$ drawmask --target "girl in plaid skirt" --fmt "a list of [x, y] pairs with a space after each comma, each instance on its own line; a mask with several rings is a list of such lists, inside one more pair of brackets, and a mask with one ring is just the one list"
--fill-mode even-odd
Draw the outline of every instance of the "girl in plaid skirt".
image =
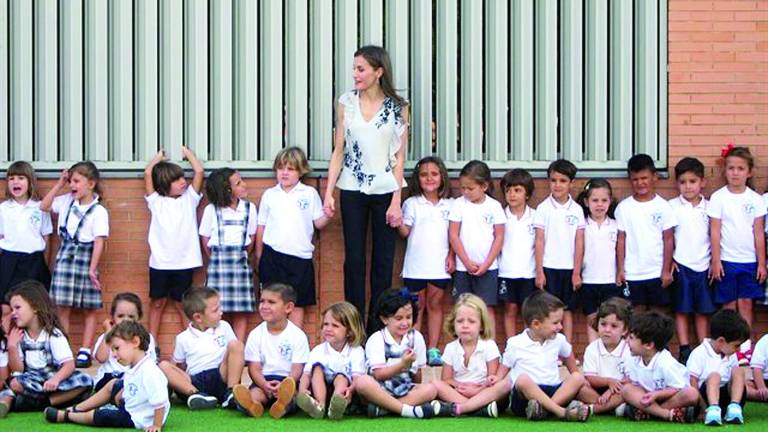
[[[76, 359], [76, 368], [88, 368], [91, 364], [91, 347], [94, 341], [97, 313], [102, 307], [101, 282], [99, 278], [98, 267], [109, 231], [108, 211], [100, 204], [99, 172], [95, 165], [89, 161], [75, 163], [69, 170], [63, 170], [59, 180], [41, 202], [40, 208], [44, 211], [50, 210], [58, 215], [58, 225], [61, 244], [57, 255], [50, 292], [52, 300], [57, 306], [64, 332], [69, 332], [70, 314], [73, 309], [83, 311], [84, 319], [83, 342]], [[68, 184], [70, 193], [57, 196]]]
[[0, 412], [7, 412], [11, 408], [17, 411], [38, 411], [49, 405], [61, 405], [70, 403], [88, 394], [92, 386], [92, 380], [89, 375], [76, 370], [67, 336], [63, 330], [55, 308], [44, 286], [40, 282], [30, 280], [17, 285], [10, 295], [13, 327], [7, 338], [8, 358], [11, 371], [19, 374], [10, 379], [10, 391], [0, 392]]
[[206, 286], [220, 292], [222, 311], [231, 315], [232, 327], [238, 339], [243, 341], [246, 335], [248, 314], [255, 312], [255, 300], [252, 268], [248, 258], [253, 247], [257, 224], [257, 207], [246, 199], [248, 192], [239, 172], [229, 168], [223, 168], [212, 171], [206, 183], [206, 195], [210, 203], [206, 207], [200, 224], [199, 231], [205, 254], [209, 257]]

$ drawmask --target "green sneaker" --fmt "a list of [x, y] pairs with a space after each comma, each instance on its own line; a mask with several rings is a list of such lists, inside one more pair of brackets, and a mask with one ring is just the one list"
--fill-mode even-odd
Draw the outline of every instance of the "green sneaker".
[[428, 366], [434, 367], [443, 365], [443, 361], [441, 357], [441, 351], [437, 348], [430, 348], [427, 352], [427, 362]]

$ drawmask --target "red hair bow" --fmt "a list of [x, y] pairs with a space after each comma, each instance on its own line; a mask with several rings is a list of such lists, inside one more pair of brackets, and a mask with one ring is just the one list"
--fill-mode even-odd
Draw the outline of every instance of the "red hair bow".
[[735, 147], [733, 143], [728, 143], [726, 146], [721, 149], [721, 157], [726, 158], [729, 154]]

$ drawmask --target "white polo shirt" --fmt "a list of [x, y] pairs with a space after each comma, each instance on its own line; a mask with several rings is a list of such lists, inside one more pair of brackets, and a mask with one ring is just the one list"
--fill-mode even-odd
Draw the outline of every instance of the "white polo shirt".
[[125, 405], [125, 410], [131, 415], [131, 419], [138, 430], [153, 426], [155, 410], [160, 408], [164, 409], [163, 425], [167, 419], [170, 409], [170, 404], [168, 394], [168, 380], [150, 356], [148, 354], [134, 366], [126, 371], [123, 377], [123, 398]]
[[751, 263], [756, 262], [753, 227], [755, 218], [766, 216], [766, 205], [761, 196], [748, 187], [743, 193], [737, 194], [730, 192], [725, 185], [711, 195], [708, 211], [708, 215], [712, 218], [721, 219], [721, 260], [736, 263]]
[[669, 201], [678, 222], [674, 232], [675, 244], [673, 257], [674, 261], [697, 272], [702, 272], [709, 269], [711, 258], [709, 219], [707, 213], [709, 202], [702, 196], [698, 205], [694, 206], [681, 195]]
[[202, 258], [198, 236], [197, 208], [202, 196], [189, 185], [180, 197], [163, 196], [155, 192], [145, 197], [151, 215], [151, 219], [148, 234], [148, 241], [150, 248], [149, 267], [161, 270], [176, 270], [196, 268], [202, 266]]
[[403, 205], [403, 223], [411, 228], [407, 241], [407, 245], [403, 265], [402, 277], [413, 279], [450, 279], [450, 274], [445, 271], [445, 261], [450, 249], [448, 236], [449, 216], [453, 200], [442, 198], [435, 205], [422, 195], [408, 198]]
[[750, 367], [753, 368], [761, 369], [764, 371], [768, 371], [768, 334], [764, 334], [755, 345], [753, 349], [752, 357], [750, 363]]
[[368, 366], [371, 371], [384, 367], [396, 364], [401, 361], [401, 357], [386, 357], [386, 346], [388, 343], [391, 352], [399, 356], [407, 350], [413, 350], [416, 356], [409, 373], [416, 374], [421, 367], [426, 366], [426, 345], [422, 334], [416, 330], [412, 330], [402, 337], [400, 343], [397, 343], [386, 327], [385, 328], [372, 334], [366, 343], [365, 350]]
[[663, 231], [673, 228], [678, 224], [671, 207], [667, 201], [657, 195], [648, 202], [639, 202], [631, 195], [620, 202], [615, 212], [618, 230], [626, 233], [625, 252], [625, 278], [630, 281], [637, 281], [660, 278], [663, 264]]
[[66, 222], [66, 229], [70, 236], [74, 236], [81, 218], [75, 210], [75, 208], [79, 211], [81, 215], [85, 214], [91, 206], [96, 206], [84, 221], [79, 234], [79, 241], [85, 243], [93, 242], [96, 237], [108, 237], [109, 233], [109, 220], [107, 210], [101, 205], [98, 195], [94, 195], [94, 199], [90, 204], [81, 205], [76, 201], [68, 218], [67, 213], [74, 198], [73, 194], [70, 193], [58, 196], [53, 200], [51, 211], [58, 214], [58, 227], [63, 227]]
[[738, 367], [738, 360], [735, 353], [725, 357], [715, 352], [710, 338], [705, 338], [691, 353], [686, 364], [689, 374], [699, 380], [699, 385], [707, 380], [710, 375], [715, 372], [719, 373], [721, 378], [720, 383], [721, 386], [727, 385], [731, 378], [733, 368]]
[[686, 367], [677, 361], [668, 350], [665, 349], [656, 353], [656, 354], [646, 366], [641, 356], [633, 356], [629, 362], [627, 367], [629, 379], [634, 383], [641, 386], [647, 391], [661, 390], [667, 388], [674, 388], [681, 389], [690, 386], [689, 374]]
[[9, 362], [8, 353], [5, 345], [1, 346], [0, 347], [0, 368], [7, 367]]
[[[223, 223], [226, 221], [245, 221], [245, 200], [239, 200], [237, 208], [233, 209], [230, 207], [221, 208], [221, 218], [222, 225], [221, 229], [224, 237], [223, 242], [219, 243], [219, 239], [216, 212], [214, 204], [208, 204], [205, 208], [200, 224], [199, 231], [199, 235], [209, 237], [207, 247], [223, 245], [230, 246], [239, 246], [243, 244], [243, 225], [231, 225]], [[247, 234], [245, 240], [245, 246], [249, 245], [251, 241], [251, 236], [255, 235], [257, 226], [257, 214], [256, 205], [251, 202], [249, 213], [247, 230]]]
[[[59, 330], [55, 331], [53, 335], [49, 335], [46, 330], [41, 330], [37, 338], [33, 339], [25, 329], [23, 337], [25, 341], [41, 343], [48, 340], [50, 347], [50, 353], [55, 364], [60, 367], [64, 363], [73, 359], [72, 352], [67, 339]], [[43, 351], [30, 351], [24, 352], [21, 348], [21, 344], [19, 344], [19, 351], [26, 368], [33, 369], [44, 369], [47, 365], [46, 356]]]
[[[480, 264], [487, 258], [495, 237], [494, 233], [495, 225], [505, 224], [506, 218], [499, 202], [486, 195], [482, 203], [476, 204], [468, 200], [462, 196], [454, 200], [449, 217], [450, 222], [461, 222], [459, 238], [470, 260]], [[456, 265], [457, 271], [468, 271], [463, 263], [457, 256]], [[495, 259], [488, 270], [494, 270], [499, 267]]]
[[537, 207], [534, 219], [534, 224], [537, 229], [543, 229], [545, 238], [543, 261], [543, 266], [547, 268], [571, 270], [573, 266], [576, 231], [585, 227], [584, 210], [569, 196], [565, 204], [560, 204], [550, 195], [541, 202]]
[[338, 374], [342, 374], [350, 379], [357, 376], [366, 374], [366, 364], [365, 351], [362, 346], [356, 346], [352, 347], [347, 343], [340, 352], [333, 348], [329, 342], [323, 342], [312, 349], [304, 368], [304, 373], [311, 374], [313, 367], [317, 364], [321, 364], [324, 368], [325, 376], [334, 376]]
[[286, 193], [279, 183], [265, 191], [261, 197], [258, 218], [258, 225], [265, 226], [263, 242], [275, 250], [281, 253], [305, 259], [311, 259], [314, 251], [313, 239], [314, 229], [314, 221], [323, 217], [323, 206], [317, 190], [299, 182], [290, 191]]
[[[108, 347], [109, 353], [107, 361], [100, 365], [94, 378], [94, 382], [97, 383], [106, 375], [116, 372], [120, 373], [124, 373], [130, 369], [130, 367], [119, 363], [113, 353], [110, 347]], [[157, 362], [156, 346], [156, 342], [153, 335], [150, 334], [148, 347], [146, 351], [147, 355], [151, 358], [153, 362]], [[105, 336], [107, 334], [103, 334], [98, 337], [94, 347], [94, 352], [98, 351], [100, 347], [104, 342]]]
[[599, 338], [589, 344], [585, 350], [583, 368], [584, 375], [621, 380], [627, 376], [627, 363], [631, 360], [632, 356], [628, 345], [624, 339], [622, 338], [616, 347], [611, 351], [606, 348], [602, 340]]
[[50, 213], [41, 211], [39, 201], [29, 199], [25, 204], [20, 204], [13, 199], [8, 199], [0, 204], [0, 249], [13, 252], [30, 253], [44, 251], [46, 247], [45, 237], [52, 233], [52, 225]]
[[530, 330], [526, 328], [519, 334], [508, 339], [502, 362], [510, 370], [509, 379], [513, 388], [519, 375], [525, 373], [535, 382], [539, 385], [548, 385], [552, 386], [559, 385], [562, 381], [559, 374], [558, 359], [570, 356], [572, 352], [572, 347], [563, 334], [559, 333], [553, 338], [540, 342], [532, 340], [529, 334]]
[[504, 210], [506, 219], [504, 241], [502, 250], [499, 257], [499, 277], [513, 279], [524, 278], [529, 279], [535, 277], [535, 230], [534, 225], [535, 211], [527, 205], [522, 216], [519, 220], [508, 207]]
[[453, 370], [453, 377], [456, 382], [478, 384], [486, 384], [488, 375], [488, 362], [492, 361], [500, 358], [500, 352], [497, 345], [494, 340], [478, 339], [477, 344], [467, 363], [464, 361], [465, 352], [464, 348], [458, 339], [446, 344], [442, 357], [445, 365], [451, 366]]
[[186, 330], [176, 336], [175, 348], [172, 356], [175, 363], [185, 363], [187, 373], [191, 376], [210, 369], [219, 368], [226, 353], [228, 343], [237, 338], [228, 322], [221, 320], [217, 327], [201, 331], [190, 324]]
[[592, 284], [606, 284], [615, 283], [616, 279], [616, 247], [618, 232], [618, 225], [615, 220], [608, 217], [600, 225], [589, 216], [586, 221], [585, 234], [585, 246], [583, 263], [582, 268], [582, 277], [583, 283]]
[[289, 376], [293, 364], [304, 364], [308, 362], [309, 350], [307, 336], [303, 331], [291, 322], [287, 320], [287, 327], [279, 334], [275, 335], [268, 332], [267, 323], [263, 322], [251, 331], [248, 336], [245, 348], [245, 362], [261, 362], [263, 375]]

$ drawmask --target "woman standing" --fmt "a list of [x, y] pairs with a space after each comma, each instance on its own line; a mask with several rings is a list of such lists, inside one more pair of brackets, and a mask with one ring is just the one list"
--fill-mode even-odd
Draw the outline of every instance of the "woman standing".
[[[401, 201], [401, 189], [404, 185], [403, 170], [408, 134], [408, 102], [397, 94], [392, 83], [392, 68], [388, 53], [379, 46], [365, 46], [355, 51], [353, 72], [354, 90], [341, 95], [338, 101], [334, 148], [329, 167], [328, 184], [337, 186], [341, 191], [340, 200], [345, 248], [344, 277], [345, 298], [358, 308], [362, 316], [368, 316], [368, 327], [370, 327], [374, 304], [381, 293], [391, 287], [396, 229], [402, 222]], [[372, 251], [370, 313], [365, 315], [365, 292], [366, 244], [369, 219], [372, 227]], [[330, 218], [335, 212], [334, 187], [327, 187], [323, 208]]]

